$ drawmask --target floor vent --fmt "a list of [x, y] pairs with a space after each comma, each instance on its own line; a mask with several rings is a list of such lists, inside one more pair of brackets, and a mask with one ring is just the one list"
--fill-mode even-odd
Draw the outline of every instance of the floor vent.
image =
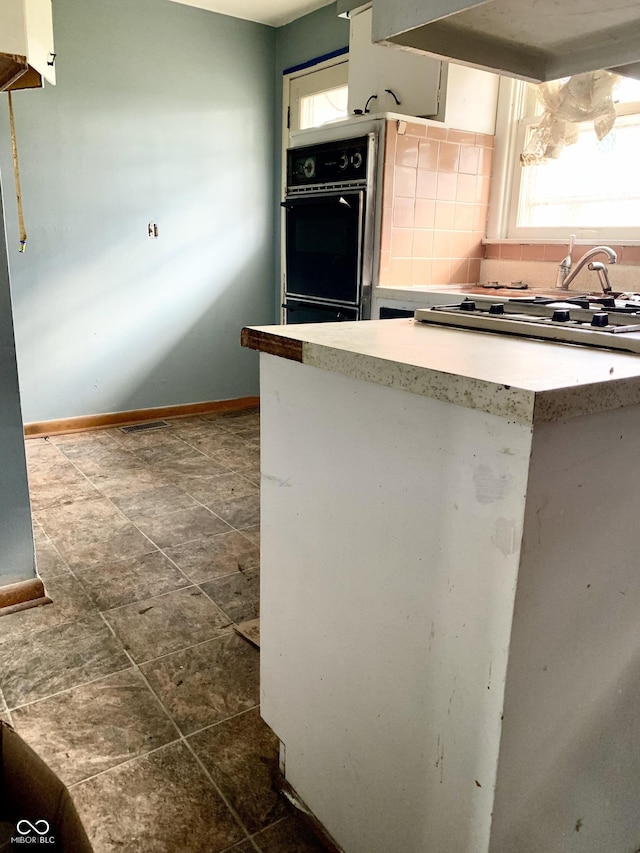
[[124, 433], [133, 433], [137, 432], [161, 429], [170, 427], [169, 423], [165, 421], [156, 421], [154, 422], [150, 422], [139, 424], [122, 427], [119, 429]]

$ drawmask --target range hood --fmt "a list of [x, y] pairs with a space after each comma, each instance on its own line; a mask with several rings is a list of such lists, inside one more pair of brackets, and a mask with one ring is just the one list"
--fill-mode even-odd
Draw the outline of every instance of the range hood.
[[442, 58], [534, 82], [540, 82], [604, 68], [626, 75], [640, 78], [640, 0], [474, 0], [373, 0], [373, 41]]

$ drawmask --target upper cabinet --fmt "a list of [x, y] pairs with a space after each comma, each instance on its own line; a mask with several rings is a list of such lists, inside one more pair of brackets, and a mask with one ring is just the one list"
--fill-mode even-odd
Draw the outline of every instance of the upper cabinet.
[[342, 0], [337, 9], [349, 12], [350, 21], [350, 36], [348, 81], [349, 89], [348, 105], [349, 113], [367, 110], [372, 113], [396, 112], [403, 115], [436, 118], [443, 121], [452, 128], [489, 134], [494, 134], [499, 80], [497, 75], [473, 68], [445, 62], [424, 55], [408, 53], [372, 43], [372, 13], [370, 5], [351, 8], [357, 0]]
[[373, 41], [452, 60], [473, 66], [536, 82], [556, 79], [578, 73], [605, 68], [636, 76], [640, 71], [640, 2], [604, 3], [600, 0], [536, 0], [528, 3], [523, 0], [431, 0], [427, 2], [412, 0], [373, 0]]
[[55, 85], [55, 54], [54, 50], [51, 0], [2, 0], [0, 7], [0, 90], [42, 86], [42, 78]]
[[407, 115], [430, 117], [438, 113], [442, 63], [437, 59], [390, 49], [372, 43], [372, 16], [371, 7], [353, 11], [350, 17], [350, 30], [348, 96], [348, 110], [351, 115], [357, 110], [375, 112], [397, 112]]

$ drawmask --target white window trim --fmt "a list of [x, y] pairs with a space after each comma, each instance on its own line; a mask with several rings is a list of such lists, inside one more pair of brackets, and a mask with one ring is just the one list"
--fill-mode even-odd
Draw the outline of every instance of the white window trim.
[[[569, 224], [565, 227], [539, 228], [516, 226], [519, 183], [516, 178], [519, 167], [519, 155], [523, 148], [526, 124], [520, 120], [526, 95], [524, 82], [501, 76], [498, 98], [493, 176], [492, 181], [487, 232], [487, 240], [517, 243], [546, 243], [555, 242], [566, 244], [569, 234], [576, 234], [576, 243], [591, 244], [595, 242], [604, 242], [628, 245], [640, 245], [640, 220], [637, 227], [588, 229], [578, 228]], [[622, 106], [618, 109], [619, 115], [631, 111]]]

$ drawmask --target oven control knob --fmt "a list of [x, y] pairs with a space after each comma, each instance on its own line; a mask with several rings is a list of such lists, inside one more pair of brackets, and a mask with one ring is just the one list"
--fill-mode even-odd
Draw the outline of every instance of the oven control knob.
[[304, 162], [303, 167], [303, 173], [306, 178], [312, 178], [315, 176], [316, 168], [316, 161], [314, 157], [307, 157]]
[[349, 163], [349, 159], [347, 154], [343, 152], [340, 156], [338, 162], [338, 166], [341, 171], [343, 171], [348, 168]]
[[467, 300], [462, 302], [459, 306], [459, 310], [463, 311], [472, 312], [476, 310], [476, 306], [475, 301]]
[[494, 315], [502, 315], [505, 311], [504, 304], [500, 303], [495, 303], [497, 304], [492, 304], [489, 308], [489, 314]]
[[553, 311], [552, 321], [557, 322], [568, 322], [570, 319], [570, 314], [569, 310], [561, 309], [557, 309]]
[[363, 162], [363, 157], [361, 152], [357, 151], [352, 155], [351, 160], [353, 167], [357, 169], [361, 167]]
[[591, 320], [591, 326], [597, 328], [603, 328], [609, 326], [609, 318], [607, 313], [602, 312], [594, 314]]

